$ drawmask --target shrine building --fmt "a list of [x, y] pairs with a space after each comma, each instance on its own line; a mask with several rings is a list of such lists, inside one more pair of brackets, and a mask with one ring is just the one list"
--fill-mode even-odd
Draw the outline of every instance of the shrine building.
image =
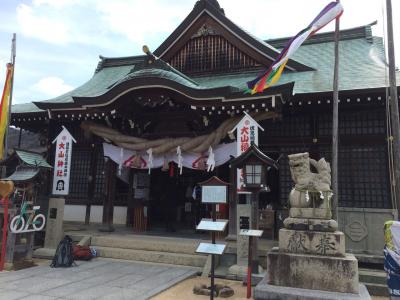
[[[157, 49], [144, 48], [143, 55], [120, 57], [100, 57], [97, 67], [89, 80], [75, 89], [55, 98], [12, 106], [11, 126], [40, 135], [48, 162], [53, 165], [56, 146], [52, 143], [64, 125], [77, 141], [73, 146], [69, 193], [66, 197], [64, 221], [86, 223], [110, 223], [132, 227], [132, 232], [158, 230], [194, 232], [195, 224], [203, 217], [210, 217], [207, 206], [201, 205], [196, 184], [215, 175], [231, 184], [228, 204], [219, 206], [219, 216], [230, 220], [227, 235], [236, 235], [236, 204], [249, 202], [248, 196], [236, 192], [236, 173], [229, 168], [229, 161], [236, 156], [236, 136], [229, 132], [247, 112], [264, 130], [258, 132], [258, 146], [278, 167], [268, 169], [267, 178], [268, 191], [260, 194], [259, 207], [264, 220], [260, 225], [265, 231], [264, 239], [274, 239], [288, 212], [288, 194], [293, 185], [288, 164], [288, 154], [309, 152], [311, 158], [331, 161], [334, 46], [334, 32], [318, 33], [306, 41], [288, 62], [279, 83], [261, 93], [253, 95], [246, 93], [246, 82], [255, 78], [259, 72], [270, 66], [291, 37], [263, 40], [238, 27], [216, 0], [200, 0], [194, 3], [193, 9]], [[340, 30], [339, 125], [339, 224], [346, 237], [347, 248], [355, 252], [381, 253], [383, 242], [382, 228], [384, 221], [394, 218], [397, 213], [391, 182], [393, 171], [388, 116], [386, 67], [383, 39], [372, 34], [372, 28], [376, 23]], [[49, 176], [41, 193], [43, 201], [51, 197], [52, 176]], [[210, 149], [215, 157], [215, 168], [207, 168]]]

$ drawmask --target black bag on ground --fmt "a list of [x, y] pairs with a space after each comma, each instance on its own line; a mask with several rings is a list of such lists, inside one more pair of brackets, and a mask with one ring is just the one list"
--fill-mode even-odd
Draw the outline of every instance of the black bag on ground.
[[54, 256], [52, 262], [50, 266], [55, 268], [60, 267], [69, 267], [74, 263], [73, 248], [73, 242], [71, 238], [67, 235], [59, 243]]

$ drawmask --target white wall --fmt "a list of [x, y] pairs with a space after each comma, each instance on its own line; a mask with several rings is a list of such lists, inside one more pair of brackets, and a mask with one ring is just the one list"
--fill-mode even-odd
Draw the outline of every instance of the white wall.
[[90, 223], [101, 223], [102, 221], [103, 210], [103, 206], [99, 206], [93, 205], [91, 207], [90, 219]]
[[86, 205], [65, 205], [64, 210], [64, 221], [84, 222], [85, 220]]
[[[64, 212], [64, 221], [83, 222], [85, 221], [86, 205], [65, 205]], [[114, 207], [113, 222], [115, 224], [126, 224], [127, 212], [127, 207], [117, 206]], [[91, 205], [90, 223], [101, 223], [102, 221], [103, 210], [103, 206]]]

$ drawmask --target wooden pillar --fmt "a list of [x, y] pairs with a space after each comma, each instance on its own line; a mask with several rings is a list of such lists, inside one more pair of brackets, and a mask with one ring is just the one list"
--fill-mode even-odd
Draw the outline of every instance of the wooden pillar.
[[95, 192], [96, 183], [97, 165], [98, 157], [97, 152], [97, 148], [94, 143], [93, 145], [92, 143], [91, 154], [91, 158], [89, 175], [88, 182], [88, 190], [86, 207], [85, 220], [85, 224], [88, 225], [90, 221], [91, 207], [92, 202], [93, 204], [93, 200]]
[[105, 193], [103, 203], [103, 219], [102, 217], [103, 225], [108, 226], [104, 229], [101, 231], [114, 231], [113, 226], [113, 202], [115, 198], [116, 178], [117, 166], [112, 160], [108, 159], [105, 166], [106, 170], [106, 176]]
[[236, 184], [237, 180], [236, 176], [237, 176], [236, 168], [230, 167], [230, 176], [229, 174], [230, 179], [229, 196], [229, 220], [228, 235], [226, 239], [229, 240], [236, 240], [237, 234], [237, 199]]
[[126, 224], [129, 228], [129, 226], [133, 226], [133, 222], [134, 206], [134, 186], [133, 188], [134, 172], [131, 170], [129, 170], [129, 188], [128, 192], [127, 209], [127, 220]]

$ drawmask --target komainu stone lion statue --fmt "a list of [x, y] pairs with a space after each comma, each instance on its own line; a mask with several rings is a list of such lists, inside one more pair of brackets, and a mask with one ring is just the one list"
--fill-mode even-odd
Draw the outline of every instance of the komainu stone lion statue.
[[[285, 227], [291, 229], [310, 230], [333, 231], [337, 229], [337, 222], [331, 219], [332, 215], [330, 201], [332, 196], [331, 185], [331, 172], [330, 165], [323, 158], [318, 161], [310, 158], [308, 153], [293, 154], [288, 156], [290, 169], [292, 178], [295, 184], [289, 195], [289, 201], [290, 205], [289, 216], [284, 222]], [[311, 167], [314, 167], [317, 172], [313, 172]]]
[[[317, 162], [316, 160], [309, 158], [309, 153], [301, 153], [297, 154], [289, 155], [289, 164], [292, 178], [295, 183], [295, 188], [299, 190], [324, 191], [330, 191], [331, 177], [330, 173], [331, 173], [330, 165], [326, 162], [324, 158], [321, 159]], [[311, 164], [317, 171], [317, 173], [313, 173], [310, 168]]]

